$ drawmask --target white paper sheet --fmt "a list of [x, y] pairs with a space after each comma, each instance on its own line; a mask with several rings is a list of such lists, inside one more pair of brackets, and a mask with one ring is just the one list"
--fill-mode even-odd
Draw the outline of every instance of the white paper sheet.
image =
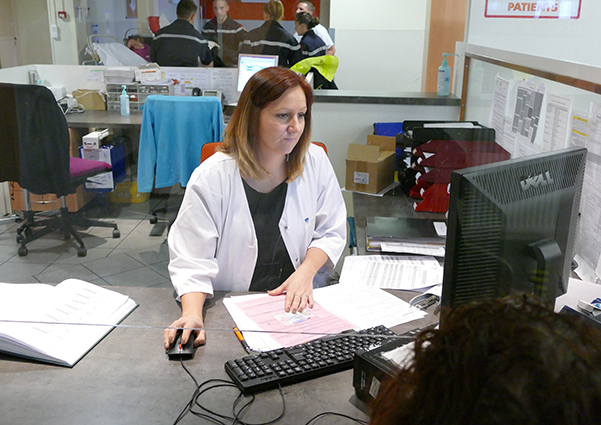
[[389, 289], [415, 290], [428, 287], [442, 283], [443, 273], [443, 268], [435, 258], [426, 256], [389, 256], [368, 255], [364, 256], [346, 256], [340, 278], [340, 284], [359, 285]]

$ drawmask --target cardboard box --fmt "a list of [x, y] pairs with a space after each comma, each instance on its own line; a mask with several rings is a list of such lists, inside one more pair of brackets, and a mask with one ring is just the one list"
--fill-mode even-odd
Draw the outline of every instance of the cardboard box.
[[346, 175], [345, 188], [348, 190], [369, 193], [378, 193], [394, 182], [394, 178], [396, 155], [396, 141], [395, 137], [367, 135], [367, 145], [353, 144], [349, 144], [346, 162]]
[[86, 110], [106, 110], [106, 106], [104, 97], [96, 90], [89, 90], [79, 89], [72, 92], [73, 96], [78, 102], [84, 106]]

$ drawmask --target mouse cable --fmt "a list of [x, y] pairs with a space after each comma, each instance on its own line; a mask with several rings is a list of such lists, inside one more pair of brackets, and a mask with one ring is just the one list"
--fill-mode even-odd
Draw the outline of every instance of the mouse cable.
[[174, 422], [174, 425], [178, 424], [189, 412], [216, 424], [221, 425], [226, 425], [225, 423], [218, 420], [209, 416], [193, 411], [192, 408], [194, 404], [200, 388], [206, 383], [198, 384], [197, 380], [184, 364], [183, 359], [179, 359], [182, 367], [191, 378], [195, 385], [195, 389], [193, 393], [192, 397], [178, 416]]
[[335, 416], [345, 418], [354, 423], [356, 423], [362, 425], [368, 425], [368, 422], [360, 419], [354, 418], [345, 414], [343, 414], [335, 412], [323, 412], [319, 414], [310, 419], [305, 425], [312, 425], [317, 424], [318, 421], [323, 418], [329, 416]]
[[[204, 411], [214, 416], [224, 419], [231, 420], [232, 425], [236, 424], [245, 425], [270, 425], [277, 422], [284, 417], [286, 409], [285, 404], [285, 400], [281, 386], [279, 389], [279, 393], [282, 400], [282, 412], [274, 419], [265, 422], [253, 423], [244, 421], [240, 419], [241, 415], [255, 402], [255, 395], [245, 396], [233, 382], [217, 379], [213, 379], [205, 382], [203, 385], [210, 382], [217, 382], [220, 384], [216, 384], [197, 393], [195, 397], [195, 404]], [[199, 399], [202, 394], [208, 391], [220, 387], [228, 387], [236, 389], [238, 391], [238, 395], [232, 406], [233, 417], [220, 414], [209, 409], [206, 406], [202, 405]], [[237, 411], [237, 407], [245, 397], [249, 398]], [[194, 414], [199, 412], [190, 411]]]
[[238, 403], [244, 396], [241, 391], [234, 404], [234, 422], [231, 424], [234, 425], [238, 423], [242, 425], [269, 425], [273, 424], [277, 422], [285, 416], [286, 410], [286, 405], [284, 396], [283, 391], [280, 384], [278, 385], [278, 389], [280, 396], [282, 400], [282, 411], [278, 417], [272, 420], [260, 424], [256, 424], [244, 422], [238, 419], [242, 414], [246, 408], [251, 406], [255, 399], [255, 397], [253, 394], [251, 399], [243, 405], [236, 414], [235, 408]]
[[[236, 412], [236, 407], [245, 397], [243, 394], [233, 382], [220, 379], [209, 379], [199, 384], [197, 380], [185, 365], [182, 359], [179, 359], [182, 367], [194, 382], [196, 388], [190, 400], [184, 408], [174, 423], [174, 425], [179, 423], [187, 413], [189, 413], [219, 425], [227, 425], [221, 420], [233, 421], [228, 423], [244, 425], [270, 425], [279, 421], [285, 414], [285, 401], [283, 391], [279, 387], [279, 392], [282, 399], [283, 410], [278, 417], [270, 421], [258, 423], [248, 423], [239, 419], [240, 415], [256, 400], [254, 395], [250, 396], [250, 400], [243, 404], [241, 408]], [[238, 395], [233, 405], [233, 417], [214, 412], [201, 404], [199, 399], [202, 394], [208, 391], [224, 387], [233, 388], [238, 391]], [[196, 404], [200, 409], [206, 413], [200, 412], [193, 409]]]

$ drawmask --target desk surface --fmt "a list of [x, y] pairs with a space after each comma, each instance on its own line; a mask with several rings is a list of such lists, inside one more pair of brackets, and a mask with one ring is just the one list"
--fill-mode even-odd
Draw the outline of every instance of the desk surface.
[[[73, 369], [30, 362], [0, 354], [0, 379], [2, 390], [0, 401], [0, 424], [25, 424], [42, 423], [48, 425], [93, 424], [172, 424], [191, 397], [195, 387], [192, 381], [178, 362], [169, 361], [162, 346], [162, 328], [179, 316], [180, 311], [172, 296], [172, 289], [125, 287], [112, 289], [127, 294], [140, 304], [122, 325], [157, 327], [153, 328], [116, 328], [91, 351]], [[305, 423], [317, 413], [334, 411], [362, 419], [367, 418], [354, 394], [351, 370], [285, 387], [286, 416], [280, 423]], [[228, 379], [223, 366], [225, 361], [247, 355], [231, 331], [233, 321], [222, 303], [225, 293], [218, 293], [211, 301], [206, 313], [206, 322], [212, 330], [207, 330], [207, 345], [198, 349], [193, 360], [186, 361], [186, 365], [199, 383], [212, 378]], [[255, 424], [275, 418], [281, 410], [280, 393], [276, 390], [259, 394], [244, 420]], [[210, 393], [202, 400], [217, 411], [229, 415], [238, 392], [231, 388]], [[394, 328], [398, 333], [436, 321], [436, 316], [429, 314], [426, 318]], [[189, 413], [181, 424], [204, 423]], [[345, 424], [349, 422], [330, 418], [324, 424]], [[406, 300], [414, 294], [399, 293]]]
[[74, 128], [82, 127], [86, 128], [97, 127], [125, 128], [132, 127], [141, 126], [142, 120], [142, 112], [133, 112], [128, 116], [124, 117], [117, 111], [102, 111], [90, 110], [82, 113], [75, 113], [67, 114], [66, 117], [69, 127]]

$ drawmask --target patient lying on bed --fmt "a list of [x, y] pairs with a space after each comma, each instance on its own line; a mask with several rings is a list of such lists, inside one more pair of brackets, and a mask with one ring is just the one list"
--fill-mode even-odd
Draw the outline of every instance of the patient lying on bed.
[[146, 61], [150, 62], [150, 45], [144, 43], [142, 37], [135, 35], [128, 38], [127, 47], [135, 53], [146, 60]]

